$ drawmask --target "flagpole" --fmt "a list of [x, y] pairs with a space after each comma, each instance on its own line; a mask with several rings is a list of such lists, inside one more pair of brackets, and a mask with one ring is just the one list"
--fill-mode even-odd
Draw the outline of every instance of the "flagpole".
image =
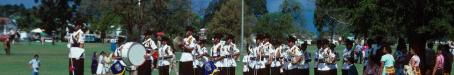
[[242, 50], [246, 49], [244, 47], [244, 0], [241, 0], [241, 50]]

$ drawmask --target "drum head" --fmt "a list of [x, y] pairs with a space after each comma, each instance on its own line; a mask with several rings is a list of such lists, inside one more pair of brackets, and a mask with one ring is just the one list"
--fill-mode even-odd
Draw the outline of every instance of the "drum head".
[[122, 49], [121, 52], [121, 56], [123, 59], [124, 63], [128, 66], [132, 66], [132, 65], [136, 66], [140, 65], [145, 62], [145, 58], [144, 55], [146, 54], [146, 50], [144, 46], [141, 44], [133, 42], [129, 42], [124, 44]]
[[138, 43], [134, 43], [129, 49], [128, 54], [128, 58], [131, 64], [134, 65], [138, 66], [139, 65], [143, 65], [141, 64], [145, 62], [145, 59], [144, 55], [146, 54], [146, 50], [144, 46]]

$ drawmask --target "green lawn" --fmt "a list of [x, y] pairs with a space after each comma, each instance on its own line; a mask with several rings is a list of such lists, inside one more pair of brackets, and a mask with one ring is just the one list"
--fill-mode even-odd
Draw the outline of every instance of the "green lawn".
[[[0, 71], [0, 75], [31, 75], [31, 70], [28, 65], [28, 61], [32, 58], [33, 54], [39, 54], [41, 62], [40, 73], [42, 75], [68, 75], [68, 50], [65, 43], [57, 43], [56, 45], [52, 45], [49, 43], [42, 45], [39, 43], [29, 43], [23, 42], [12, 45], [12, 55], [10, 56], [5, 55], [4, 50], [0, 51]], [[104, 43], [89, 43], [84, 46], [86, 46], [85, 67], [85, 75], [90, 75], [91, 71], [90, 69], [91, 61], [91, 56], [94, 51], [100, 52], [101, 51], [108, 51], [110, 48], [110, 44]], [[242, 63], [238, 62], [237, 70], [236, 71], [236, 75], [242, 75]], [[357, 64], [358, 73], [362, 75], [362, 68], [363, 68], [361, 64]], [[340, 52], [345, 47], [341, 46], [336, 46], [336, 50]], [[312, 52], [316, 46], [309, 46], [309, 50]], [[158, 75], [157, 70], [153, 72], [154, 75]], [[177, 51], [177, 59], [181, 55]], [[313, 69], [310, 69], [311, 75], [313, 75]], [[340, 62], [338, 62], [339, 68], [342, 66]], [[341, 71], [338, 68], [338, 74], [340, 75]], [[313, 68], [313, 62], [311, 62], [311, 68]], [[175, 71], [170, 74], [175, 75]], [[2, 50], [3, 48], [1, 45], [0, 47]]]

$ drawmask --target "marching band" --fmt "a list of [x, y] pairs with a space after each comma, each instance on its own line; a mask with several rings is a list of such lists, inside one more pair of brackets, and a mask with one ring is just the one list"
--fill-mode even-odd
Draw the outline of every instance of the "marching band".
[[[212, 46], [206, 46], [207, 40], [203, 39], [196, 35], [193, 35], [194, 29], [189, 26], [186, 30], [186, 37], [177, 42], [175, 47], [170, 45], [171, 41], [168, 37], [164, 37], [164, 32], [156, 32], [156, 40], [152, 39], [152, 32], [150, 31], [145, 32], [145, 36], [143, 41], [141, 44], [146, 48], [146, 54], [144, 55], [145, 61], [143, 64], [138, 66], [138, 75], [151, 75], [155, 67], [158, 71], [159, 75], [169, 75], [176, 64], [179, 63], [179, 67], [175, 74], [184, 75], [235, 75], [241, 53], [234, 41], [234, 35], [218, 33], [211, 38]], [[337, 75], [337, 71], [338, 67], [337, 62], [341, 58], [334, 49], [335, 47], [326, 39], [317, 40], [316, 49], [311, 54], [308, 48], [308, 42], [298, 42], [294, 36], [288, 36], [286, 43], [279, 41], [271, 41], [271, 37], [267, 34], [259, 33], [255, 35], [255, 39], [252, 39], [253, 43], [249, 43], [241, 61], [243, 65], [242, 69], [243, 75], [309, 75], [310, 67], [309, 63], [313, 61], [314, 75]], [[107, 69], [103, 69], [102, 74], [106, 74], [106, 72], [111, 72], [116, 75], [124, 75], [124, 70], [131, 65], [122, 57], [124, 38], [120, 37], [117, 43], [119, 47], [111, 54], [102, 54], [102, 57], [97, 58], [101, 60], [99, 60], [105, 68], [111, 68], [111, 71]], [[339, 66], [341, 70], [342, 75], [357, 75], [355, 63], [355, 49], [353, 48], [354, 42], [350, 40], [345, 40], [345, 48], [342, 53], [342, 66]], [[78, 71], [82, 71], [78, 62], [83, 61], [83, 53], [80, 53], [77, 58], [70, 57], [70, 67], [75, 69], [70, 71], [71, 75], [80, 75]], [[83, 48], [82, 31], [79, 30], [72, 34], [72, 39], [69, 45], [71, 47]], [[182, 49], [179, 61], [175, 62], [176, 56], [174, 49]], [[71, 52], [70, 56], [76, 54]], [[414, 61], [418, 61], [416, 57]]]

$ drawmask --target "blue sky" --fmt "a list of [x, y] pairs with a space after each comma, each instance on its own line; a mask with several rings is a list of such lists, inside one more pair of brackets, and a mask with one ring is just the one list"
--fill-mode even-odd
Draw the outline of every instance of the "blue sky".
[[30, 8], [34, 6], [40, 4], [38, 3], [33, 2], [36, 0], [0, 0], [0, 5], [5, 5], [9, 4], [14, 5], [19, 4], [17, 5], [21, 4], [25, 4], [23, 5], [27, 8]]
[[[303, 19], [304, 23], [302, 28], [307, 29], [312, 32], [316, 32], [314, 16], [315, 14], [315, 9], [316, 5], [315, 4], [315, 0], [296, 0], [301, 4], [303, 11]], [[192, 10], [194, 10], [195, 13], [200, 13], [204, 12], [204, 8], [208, 7], [209, 3], [213, 0], [192, 0], [191, 4]], [[30, 8], [39, 4], [34, 2], [36, 0], [0, 0], [0, 5], [13, 4], [24, 4], [26, 8]], [[280, 5], [282, 4], [283, 0], [267, 0], [267, 10], [270, 12], [278, 12], [280, 9]]]

